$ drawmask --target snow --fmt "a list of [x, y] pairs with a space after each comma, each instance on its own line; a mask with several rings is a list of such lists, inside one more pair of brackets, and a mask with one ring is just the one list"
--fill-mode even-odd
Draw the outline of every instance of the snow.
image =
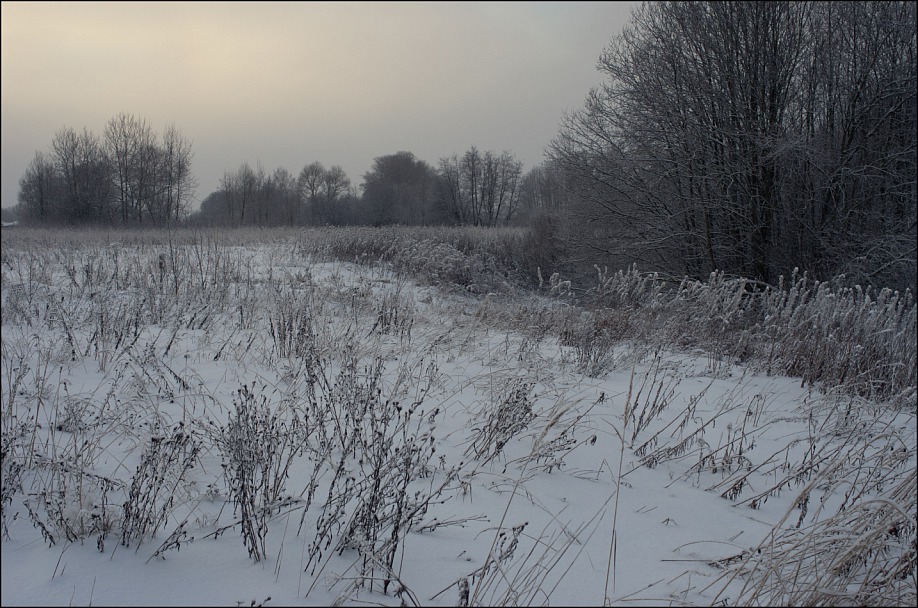
[[[411, 481], [409, 492], [434, 493], [454, 466], [459, 472], [405, 535], [394, 561], [405, 595], [359, 579], [360, 554], [354, 548], [324, 552], [313, 575], [307, 558], [331, 479], [330, 470], [319, 477], [314, 503], [306, 511], [301, 500], [315, 463], [298, 456], [285, 483], [289, 503], [270, 519], [264, 561], [250, 559], [239, 525], [228, 528], [237, 518], [217, 447], [205, 445], [197, 464], [175, 489], [173, 507], [155, 537], [123, 546], [118, 532], [109, 534], [100, 552], [96, 535], [50, 545], [31, 521], [24, 503], [31, 479], [5, 509], [2, 548], [2, 605], [303, 605], [362, 604], [455, 606], [460, 596], [458, 581], [467, 578], [479, 604], [602, 605], [607, 595], [613, 605], [705, 604], [737, 596], [740, 576], [727, 589], [721, 561], [756, 551], [787, 514], [791, 525], [801, 516], [797, 500], [807, 480], [780, 485], [815, 446], [833, 446], [831, 438], [814, 431], [836, 424], [830, 399], [794, 378], [769, 376], [711, 356], [623, 343], [615, 350], [615, 367], [593, 377], [582, 374], [574, 348], [524, 315], [543, 309], [547, 318], [563, 309], [556, 300], [517, 293], [476, 296], [417, 285], [381, 267], [317, 261], [267, 247], [237, 250], [243, 273], [226, 297], [235, 304], [207, 322], [192, 319], [201, 302], [166, 309], [162, 319], [138, 326], [135, 343], [108, 343], [109, 353], [93, 350], [90, 330], [74, 338], [87, 348], [75, 357], [40, 359], [45, 346], [67, 352], [61, 332], [48, 330], [53, 311], [40, 323], [3, 323], [3, 404], [20, 422], [39, 411], [35, 443], [82, 453], [87, 471], [130, 483], [156, 419], [193, 426], [207, 418], [226, 425], [243, 384], [277, 407], [285, 395], [299, 403], [306, 394], [297, 358], [278, 355], [268, 326], [284, 305], [311, 313], [327, 375], [333, 382], [344, 372], [348, 339], [368, 367], [375, 356], [383, 362], [383, 398], [423, 398], [411, 426], [421, 434], [431, 419], [436, 450], [428, 462], [429, 476]], [[128, 289], [89, 297], [58, 268], [43, 287], [74, 303], [64, 318], [92, 323], [92, 310], [123, 310], [105, 298], [121, 297], [125, 319], [163, 295]], [[534, 417], [489, 460], [472, 452], [473, 441], [492, 413], [520, 386]], [[914, 467], [915, 417], [864, 404], [860, 424], [866, 437], [889, 423], [912, 439], [910, 467]], [[81, 405], [84, 426], [52, 433], [51, 403]], [[529, 457], [564, 432], [571, 441], [559, 464]], [[189, 541], [154, 555], [185, 518]], [[15, 366], [30, 362], [30, 370], [16, 395], [9, 394]], [[495, 557], [523, 523], [516, 550], [495, 568]], [[3, 276], [4, 307], [22, 285], [8, 280]], [[746, 484], [733, 499], [723, 495], [746, 474]], [[837, 504], [844, 488], [827, 494], [826, 505]], [[122, 265], [142, 259], [124, 248]], [[387, 296], [400, 318], [385, 317]], [[754, 509], [747, 501], [758, 493], [767, 493]], [[4, 412], [4, 433], [14, 423]], [[470, 576], [488, 565], [486, 577]], [[355, 475], [364, 465], [348, 462]], [[98, 495], [85, 498], [98, 508]]]

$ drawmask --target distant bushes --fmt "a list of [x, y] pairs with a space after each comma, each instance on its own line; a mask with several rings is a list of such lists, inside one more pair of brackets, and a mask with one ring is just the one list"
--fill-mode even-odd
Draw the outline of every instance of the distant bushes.
[[409, 227], [405, 226], [353, 227], [339, 230], [309, 229], [304, 232], [298, 245], [304, 253], [360, 263], [383, 263], [391, 265], [394, 271], [407, 274], [423, 282], [444, 287], [456, 287], [470, 291], [505, 291], [511, 287], [531, 287], [538, 283], [538, 262], [552, 263], [551, 247], [558, 247], [551, 242], [540, 239], [552, 230], [543, 223], [531, 229], [518, 227], [487, 228], [483, 227]]
[[[747, 363], [768, 373], [800, 377], [804, 382], [873, 399], [894, 400], [901, 405], [915, 398], [918, 360], [915, 294], [845, 285], [842, 281], [819, 283], [798, 272], [773, 287], [715, 272], [704, 282], [687, 278], [678, 283], [633, 268], [611, 272], [597, 267], [593, 285], [565, 285], [552, 270], [560, 258], [562, 247], [555, 223], [546, 217], [528, 228], [420, 227], [349, 228], [333, 231], [307, 230], [298, 246], [332, 258], [367, 263], [388, 263], [393, 270], [427, 283], [482, 292], [534, 288], [542, 275], [544, 292], [560, 295], [591, 310], [590, 327], [572, 327], [570, 323], [558, 325], [588, 352], [590, 361], [615, 361], [601, 353], [623, 340], [638, 340], [679, 348], [699, 348], [708, 353], [713, 367], [729, 361]], [[598, 373], [595, 363], [587, 367]]]

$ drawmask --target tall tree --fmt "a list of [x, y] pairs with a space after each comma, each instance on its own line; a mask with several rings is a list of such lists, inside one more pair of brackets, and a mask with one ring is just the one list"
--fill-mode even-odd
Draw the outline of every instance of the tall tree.
[[163, 131], [161, 147], [162, 178], [162, 215], [168, 222], [179, 221], [187, 215], [189, 205], [198, 182], [191, 171], [191, 162], [193, 157], [191, 141], [184, 137], [173, 124]]
[[299, 174], [297, 183], [304, 205], [305, 224], [314, 224], [318, 222], [317, 217], [317, 206], [319, 206], [319, 196], [324, 182], [324, 178], [326, 171], [321, 162], [315, 161], [303, 167]]
[[335, 165], [325, 172], [322, 186], [322, 190], [325, 200], [329, 202], [335, 201], [338, 197], [346, 192], [350, 186], [350, 180], [341, 166]]
[[458, 157], [454, 153], [451, 157], [440, 158], [438, 168], [438, 189], [441, 205], [447, 212], [453, 222], [462, 225], [473, 223], [471, 211], [463, 199], [463, 189], [461, 183], [461, 169]]
[[151, 199], [155, 194], [153, 184], [156, 171], [155, 136], [150, 126], [145, 120], [126, 113], [121, 113], [106, 124], [104, 135], [105, 147], [112, 169], [111, 173], [114, 189], [118, 202], [120, 219], [123, 223], [143, 221], [143, 211], [151, 206]]
[[344, 223], [343, 211], [339, 204], [341, 197], [348, 193], [351, 185], [350, 180], [341, 166], [335, 165], [321, 173], [318, 194], [314, 196], [312, 205], [314, 222], [319, 225], [326, 224], [334, 225]]

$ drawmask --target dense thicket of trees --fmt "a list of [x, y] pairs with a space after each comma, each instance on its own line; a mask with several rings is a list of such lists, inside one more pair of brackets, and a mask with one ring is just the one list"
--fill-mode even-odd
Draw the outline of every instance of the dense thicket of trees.
[[78, 224], [104, 222], [129, 225], [156, 224], [179, 221], [185, 217], [195, 189], [195, 179], [191, 171], [191, 143], [173, 126], [167, 127], [159, 138], [145, 120], [123, 113], [107, 122], [103, 139], [84, 128], [81, 134], [66, 126], [53, 135], [49, 153], [37, 152], [20, 181], [17, 215], [28, 222]]
[[556, 216], [562, 213], [570, 207], [572, 200], [570, 190], [566, 183], [566, 176], [561, 166], [551, 161], [545, 161], [531, 168], [522, 178], [520, 182], [520, 196], [518, 218], [527, 221], [535, 217], [546, 216]]
[[401, 151], [394, 154], [376, 158], [370, 171], [364, 175], [362, 200], [368, 223], [376, 225], [394, 224], [417, 225], [441, 224], [447, 221], [447, 216], [437, 198], [438, 175], [434, 169], [424, 161], [417, 159], [411, 152]]
[[356, 198], [348, 177], [339, 165], [326, 170], [318, 161], [304, 167], [297, 178], [285, 168], [278, 168], [269, 175], [260, 165], [254, 169], [246, 162], [234, 171], [226, 171], [220, 181], [220, 188], [206, 197], [202, 202], [200, 210], [189, 219], [194, 223], [236, 226], [248, 225], [267, 226], [292, 225], [338, 225], [352, 223]]
[[916, 4], [909, 2], [651, 2], [633, 11], [631, 22], [603, 53], [597, 66], [607, 81], [590, 93], [582, 109], [566, 117], [549, 156], [565, 170], [578, 198], [585, 246], [622, 263], [635, 261], [677, 274], [701, 277], [716, 269], [769, 282], [799, 266], [822, 279], [846, 272], [851, 280], [885, 286], [915, 287], [916, 251]]

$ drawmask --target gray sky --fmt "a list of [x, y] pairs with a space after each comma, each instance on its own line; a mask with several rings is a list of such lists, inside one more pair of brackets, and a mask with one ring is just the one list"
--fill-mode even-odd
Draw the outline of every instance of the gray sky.
[[2, 14], [2, 207], [15, 206], [19, 180], [37, 150], [47, 151], [55, 132], [65, 126], [102, 136], [106, 122], [123, 111], [148, 121], [158, 133], [172, 123], [193, 143], [193, 172], [198, 179], [197, 202], [216, 188], [225, 170], [234, 170], [246, 161], [269, 172], [283, 166], [295, 175], [310, 161], [342, 166], [356, 186], [376, 157], [406, 150], [435, 166], [439, 158], [470, 149], [512, 151], [528, 169], [543, 160], [543, 150], [556, 134], [562, 113], [580, 108], [590, 88], [603, 81], [595, 66], [602, 50], [627, 21], [633, 2], [264, 2], [65, 3], [3, 1]]

